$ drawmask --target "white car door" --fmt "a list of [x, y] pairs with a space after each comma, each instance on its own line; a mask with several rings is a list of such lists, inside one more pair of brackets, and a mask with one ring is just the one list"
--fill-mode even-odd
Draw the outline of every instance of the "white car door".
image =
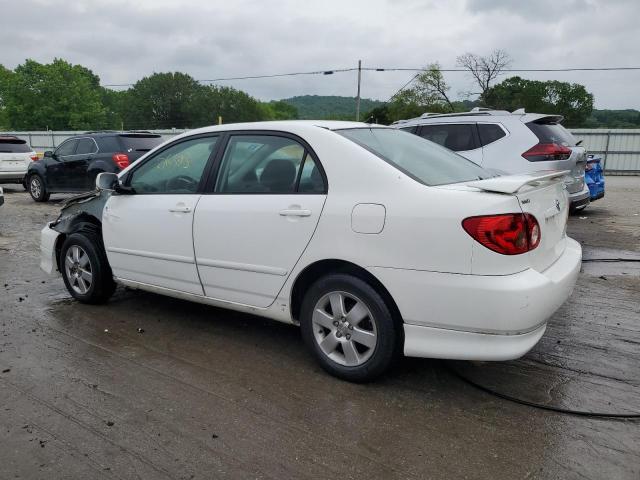
[[447, 123], [422, 125], [419, 129], [417, 133], [421, 137], [439, 144], [465, 157], [478, 165], [483, 165], [483, 151], [478, 136], [477, 127], [474, 121], [465, 123]]
[[194, 222], [194, 244], [198, 269], [206, 296], [225, 301], [258, 307], [267, 307], [273, 302], [313, 235], [326, 199], [326, 181], [320, 165], [309, 150], [293, 137], [285, 134], [232, 134], [221, 157], [213, 193], [203, 195], [197, 207]]
[[213, 159], [217, 136], [202, 136], [184, 139], [170, 145], [133, 168], [126, 177], [125, 184], [133, 189], [133, 194], [113, 194], [105, 205], [102, 227], [106, 253], [114, 275], [118, 278], [193, 294], [203, 295], [194, 257], [192, 228], [194, 212], [201, 196], [201, 189]]

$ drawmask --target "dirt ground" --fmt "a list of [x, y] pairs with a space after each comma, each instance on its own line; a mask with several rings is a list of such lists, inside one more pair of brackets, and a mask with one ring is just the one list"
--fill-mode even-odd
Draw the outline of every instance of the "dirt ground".
[[[405, 359], [387, 376], [374, 384], [354, 385], [326, 376], [305, 351], [297, 328], [254, 317], [121, 288], [106, 306], [85, 306], [71, 300], [60, 278], [49, 278], [39, 270], [39, 230], [59, 212], [59, 201], [36, 205], [20, 187], [7, 187], [0, 218], [0, 479], [132, 478], [151, 479], [267, 478], [271, 479], [520, 478], [640, 479], [640, 420], [607, 419], [545, 411], [504, 399], [470, 384], [468, 380], [497, 393], [549, 406], [578, 410], [623, 413], [640, 412], [640, 262], [586, 262], [573, 297], [556, 313], [542, 342], [529, 355], [515, 362], [479, 363]], [[640, 258], [640, 177], [607, 177], [607, 196], [570, 219], [569, 234], [583, 243], [585, 259]]]

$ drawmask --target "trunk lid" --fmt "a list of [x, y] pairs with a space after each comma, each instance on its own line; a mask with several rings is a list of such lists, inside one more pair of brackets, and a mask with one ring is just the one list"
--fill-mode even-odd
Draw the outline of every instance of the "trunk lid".
[[529, 259], [530, 267], [538, 271], [543, 271], [553, 264], [562, 254], [565, 248], [566, 228], [569, 207], [568, 196], [562, 180], [570, 172], [564, 171], [555, 172], [541, 172], [529, 174], [507, 176], [465, 183], [466, 185], [478, 188], [490, 192], [513, 195], [517, 198], [523, 213], [530, 213], [537, 219], [540, 228], [541, 240], [537, 247], [526, 254]]
[[0, 136], [0, 171], [9, 172], [21, 172], [26, 171], [31, 161], [31, 157], [34, 153], [26, 142], [14, 136]]

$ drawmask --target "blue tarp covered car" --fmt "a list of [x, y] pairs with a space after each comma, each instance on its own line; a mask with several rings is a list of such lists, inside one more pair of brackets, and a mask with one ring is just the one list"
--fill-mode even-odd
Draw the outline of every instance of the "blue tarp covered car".
[[602, 157], [589, 154], [587, 158], [587, 163], [585, 167], [585, 181], [589, 189], [591, 202], [604, 197], [605, 191], [605, 181], [603, 169], [601, 163]]

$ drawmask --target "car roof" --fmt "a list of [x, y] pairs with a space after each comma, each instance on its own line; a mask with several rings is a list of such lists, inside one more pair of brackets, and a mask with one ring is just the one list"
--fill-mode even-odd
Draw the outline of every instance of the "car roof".
[[533, 113], [528, 113], [523, 109], [519, 109], [512, 112], [504, 110], [495, 110], [486, 108], [476, 107], [468, 112], [444, 113], [424, 113], [420, 117], [404, 120], [398, 120], [392, 124], [394, 127], [399, 128], [406, 126], [420, 125], [437, 121], [451, 122], [456, 120], [460, 120], [482, 122], [494, 122], [499, 119], [519, 120], [520, 122], [525, 123], [547, 118], [555, 122], [561, 122], [564, 117], [560, 115]]
[[368, 128], [374, 125], [377, 127], [385, 127], [385, 126], [352, 121], [324, 120], [284, 120], [280, 121], [264, 121], [254, 122], [236, 123], [208, 126], [189, 131], [189, 133], [197, 132], [200, 133], [220, 131], [241, 130], [283, 130], [305, 128], [322, 128], [330, 130], [336, 130], [352, 128]]

